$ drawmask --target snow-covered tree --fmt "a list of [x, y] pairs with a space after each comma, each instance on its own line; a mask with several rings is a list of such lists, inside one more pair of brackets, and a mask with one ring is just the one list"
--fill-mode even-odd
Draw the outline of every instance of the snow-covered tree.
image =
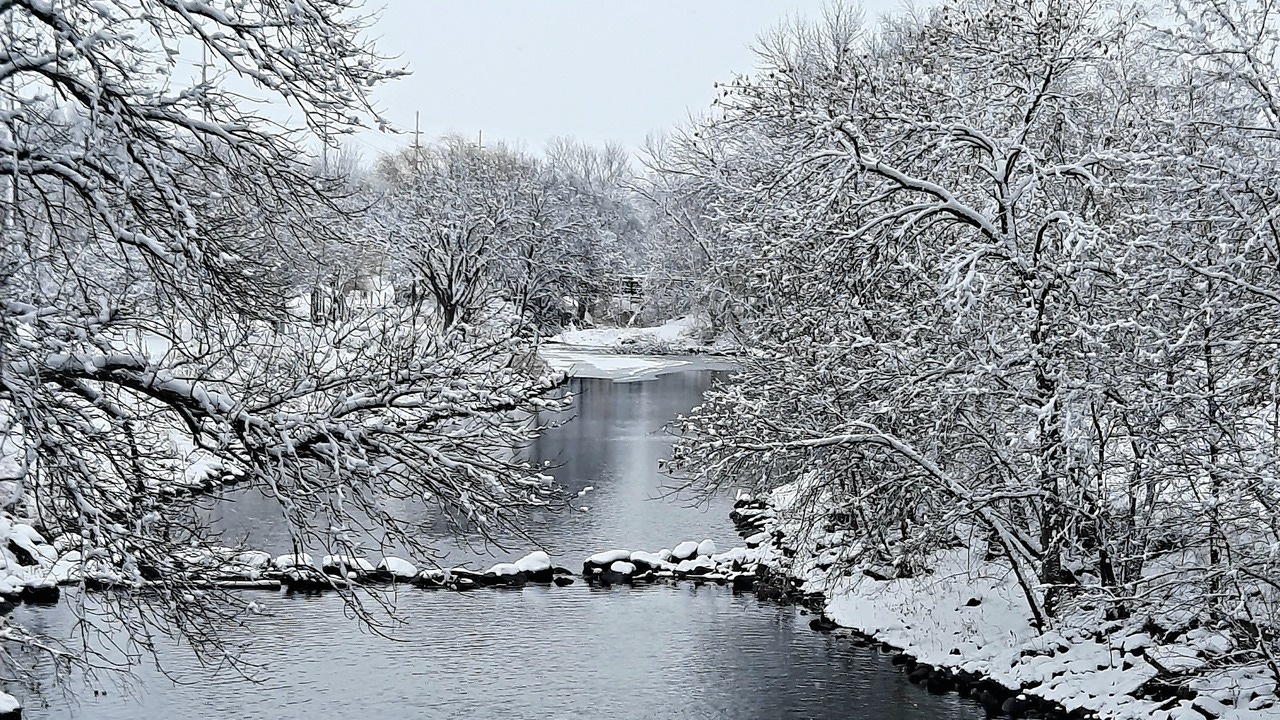
[[[0, 467], [5, 480], [4, 527], [23, 519], [82, 560], [84, 575], [129, 591], [104, 598], [142, 646], [169, 630], [217, 650], [216, 623], [241, 610], [243, 601], [197, 589], [178, 571], [179, 559], [214, 542], [199, 511], [171, 493], [202, 466], [276, 500], [298, 547], [359, 553], [362, 543], [390, 542], [421, 551], [424, 519], [442, 511], [470, 529], [507, 521], [520, 507], [549, 501], [548, 479], [520, 462], [516, 450], [533, 432], [528, 413], [546, 407], [557, 383], [532, 364], [512, 319], [496, 311], [464, 336], [443, 333], [410, 308], [373, 307], [318, 328], [292, 321], [302, 254], [314, 259], [350, 243], [361, 222], [347, 186], [316, 172], [305, 142], [331, 143], [360, 125], [381, 122], [368, 97], [372, 88], [403, 73], [386, 67], [363, 37], [370, 20], [352, 0], [193, 2], [182, 0], [18, 0], [0, 3], [0, 187], [3, 194], [0, 259]], [[278, 125], [272, 103], [287, 105], [304, 123], [295, 129]], [[54, 557], [37, 557], [25, 572], [9, 557], [11, 571], [35, 578]], [[5, 619], [4, 638], [23, 638], [23, 630]]]
[[624, 155], [616, 149], [602, 151], [564, 140], [552, 144], [548, 157], [540, 158], [498, 144], [483, 148], [454, 136], [430, 145], [407, 148], [379, 160], [379, 173], [386, 186], [374, 232], [385, 238], [389, 262], [414, 303], [428, 298], [448, 325], [495, 295], [509, 300], [535, 326], [553, 329], [580, 318], [587, 307], [612, 293], [628, 261], [626, 248], [636, 245], [642, 232], [635, 201], [623, 185], [629, 176]]
[[868, 30], [850, 10], [835, 7], [819, 22], [794, 22], [762, 40], [758, 71], [727, 84], [714, 112], [681, 136], [664, 161], [697, 212], [687, 227], [710, 252], [711, 270], [755, 354], [685, 423], [673, 462], [694, 484], [733, 484], [746, 480], [765, 490], [797, 478], [814, 526], [846, 533], [845, 562], [887, 576], [925, 572], [935, 551], [967, 546], [1018, 577], [1031, 615], [1043, 627], [1084, 602], [1115, 617], [1189, 604], [1202, 622], [1231, 628], [1235, 641], [1276, 668], [1275, 629], [1261, 629], [1275, 603], [1276, 455], [1274, 105], [1276, 17], [1265, 4], [1186, 3], [1182, 24], [1137, 5], [1066, 0], [953, 0]]

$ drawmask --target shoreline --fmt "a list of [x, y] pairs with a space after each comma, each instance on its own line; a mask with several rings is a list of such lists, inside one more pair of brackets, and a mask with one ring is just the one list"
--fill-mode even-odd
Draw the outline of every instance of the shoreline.
[[807, 531], [798, 524], [779, 519], [772, 504], [745, 494], [737, 499], [732, 517], [741, 536], [763, 541], [759, 558], [762, 590], [774, 599], [799, 603], [817, 614], [810, 626], [817, 631], [846, 633], [858, 643], [878, 647], [916, 683], [935, 693], [956, 692], [979, 702], [991, 715], [1076, 720], [1272, 720], [1280, 717], [1274, 683], [1260, 663], [1235, 667], [1213, 667], [1197, 649], [1219, 638], [1201, 627], [1179, 632], [1144, 616], [1108, 621], [1087, 605], [1061, 618], [1052, 629], [1035, 631], [1021, 606], [1017, 585], [1001, 567], [963, 548], [936, 555], [933, 572], [893, 579], [867, 567], [833, 578], [840, 551], [838, 533]]

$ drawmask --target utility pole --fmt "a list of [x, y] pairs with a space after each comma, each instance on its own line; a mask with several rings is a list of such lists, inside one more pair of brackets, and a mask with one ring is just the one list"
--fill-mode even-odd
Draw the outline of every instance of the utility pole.
[[325, 177], [329, 177], [329, 144], [328, 121], [327, 116], [322, 123], [321, 133], [322, 149], [322, 163], [323, 173]]
[[202, 120], [207, 123], [208, 119], [208, 100], [207, 96], [208, 90], [208, 50], [207, 41], [202, 39], [201, 87], [201, 92], [200, 96], [201, 100]]
[[413, 147], [414, 149], [414, 166], [415, 172], [420, 172], [421, 155], [420, 134], [421, 136], [420, 125], [420, 112], [415, 110], [415, 118], [414, 141]]

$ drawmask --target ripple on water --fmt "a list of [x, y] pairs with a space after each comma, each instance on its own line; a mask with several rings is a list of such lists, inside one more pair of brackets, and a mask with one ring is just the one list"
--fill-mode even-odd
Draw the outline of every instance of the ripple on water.
[[[159, 653], [168, 672], [189, 684], [175, 686], [149, 666], [140, 670], [141, 697], [81, 695], [79, 706], [53, 696], [48, 707], [28, 706], [27, 718], [81, 718], [85, 720], [256, 719], [399, 718], [614, 718], [950, 720], [978, 718], [979, 710], [955, 697], [934, 697], [911, 685], [876, 653], [811, 631], [794, 609], [765, 604], [718, 586], [588, 587], [580, 583], [564, 588], [533, 587], [463, 593], [404, 591], [397, 602], [406, 623], [389, 640], [346, 619], [338, 597], [259, 593], [265, 613], [227, 631], [230, 642], [248, 644], [246, 659], [266, 666], [255, 685], [201, 666], [184, 650], [166, 646]], [[530, 532], [562, 564], [575, 568], [588, 553], [616, 547], [656, 549], [687, 539], [711, 538], [724, 548], [734, 540], [724, 497], [702, 508], [658, 500], [664, 483], [655, 466], [670, 446], [659, 434], [663, 423], [694, 406], [711, 377], [704, 372], [669, 375], [648, 383], [575, 382], [578, 418], [537, 441], [533, 457], [554, 463], [553, 473], [574, 494], [589, 484], [595, 488], [581, 500], [591, 512], [549, 514], [533, 519]], [[229, 529], [248, 532], [267, 549], [280, 532], [261, 520], [272, 515], [247, 498], [226, 511]], [[74, 625], [69, 609], [18, 610], [54, 634]], [[465, 550], [452, 549], [447, 561], [494, 562]]]
[[794, 609], [765, 604], [717, 586], [682, 585], [641, 588], [540, 587], [461, 594], [413, 591], [402, 595], [400, 606], [408, 622], [389, 640], [338, 619], [341, 602], [333, 595], [307, 597], [263, 594], [266, 613], [232, 634], [231, 640], [252, 642], [249, 657], [270, 667], [257, 685], [235, 681], [198, 667], [185, 652], [162, 653], [172, 673], [196, 684], [168, 687], [150, 671], [144, 671], [143, 683], [151, 692], [138, 703], [123, 697], [84, 698], [79, 712], [57, 705], [30, 717], [74, 717], [107, 719], [181, 717], [256, 719], [338, 717], [355, 710], [369, 718], [484, 718], [507, 717], [570, 718], [889, 718], [943, 720], [977, 717], [976, 709], [952, 697], [935, 698], [912, 686], [871, 649], [860, 649], [810, 630]]

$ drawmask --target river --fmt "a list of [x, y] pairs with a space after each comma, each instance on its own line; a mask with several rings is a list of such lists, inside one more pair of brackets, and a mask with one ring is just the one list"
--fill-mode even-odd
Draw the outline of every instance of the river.
[[[28, 697], [25, 717], [100, 720], [335, 718], [611, 718], [967, 720], [981, 716], [978, 707], [955, 696], [932, 696], [908, 682], [878, 651], [811, 631], [798, 609], [767, 603], [719, 586], [668, 585], [592, 588], [579, 581], [571, 586], [456, 592], [409, 590], [400, 592], [397, 605], [406, 622], [385, 638], [346, 618], [337, 596], [258, 592], [263, 613], [225, 632], [232, 643], [245, 646], [245, 659], [260, 665], [255, 683], [198, 664], [189, 652], [167, 643], [158, 652], [167, 677], [149, 664], [141, 666], [128, 693], [113, 685], [71, 686], [74, 695], [49, 691], [41, 701]], [[552, 461], [552, 472], [572, 493], [594, 487], [574, 504], [588, 509], [532, 517], [528, 533], [561, 564], [577, 570], [586, 554], [612, 548], [659, 550], [682, 540], [711, 538], [724, 549], [734, 542], [727, 497], [696, 505], [665, 495], [657, 464], [671, 446], [662, 425], [695, 405], [713, 373], [695, 369], [635, 382], [575, 379], [576, 417], [545, 435], [532, 450], [536, 459]], [[243, 529], [268, 550], [274, 534], [252, 497], [225, 505], [218, 521], [230, 530]], [[50, 609], [19, 608], [22, 621], [56, 636], [70, 633], [75, 621], [65, 603]], [[493, 563], [476, 548], [460, 547], [442, 533], [440, 547], [451, 562]], [[496, 550], [498, 560], [517, 557], [530, 547]]]

